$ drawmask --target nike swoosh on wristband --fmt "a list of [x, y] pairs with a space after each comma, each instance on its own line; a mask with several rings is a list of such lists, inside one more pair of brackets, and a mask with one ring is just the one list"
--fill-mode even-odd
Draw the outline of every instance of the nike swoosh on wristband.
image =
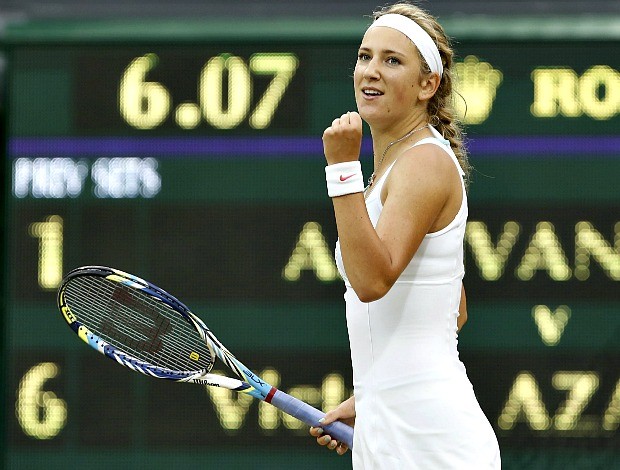
[[353, 174], [346, 176], [340, 175], [340, 178], [339, 178], [341, 182], [343, 182], [349, 179], [354, 176], [356, 175], [354, 174]]

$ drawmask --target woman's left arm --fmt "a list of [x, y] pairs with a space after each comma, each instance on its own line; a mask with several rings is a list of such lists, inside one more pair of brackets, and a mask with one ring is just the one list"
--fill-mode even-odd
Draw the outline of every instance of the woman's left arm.
[[466, 296], [465, 289], [464, 285], [462, 283], [461, 296], [459, 306], [459, 315], [457, 319], [457, 329], [459, 332], [468, 319], [467, 308]]

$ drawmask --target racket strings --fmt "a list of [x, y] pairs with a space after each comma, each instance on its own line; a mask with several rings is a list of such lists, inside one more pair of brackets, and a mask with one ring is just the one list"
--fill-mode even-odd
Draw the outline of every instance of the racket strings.
[[195, 329], [178, 313], [156, 298], [141, 291], [98, 276], [80, 276], [70, 281], [65, 291], [66, 303], [82, 325], [111, 345], [142, 361], [157, 367], [177, 371], [187, 371], [210, 370], [214, 361], [211, 352]]

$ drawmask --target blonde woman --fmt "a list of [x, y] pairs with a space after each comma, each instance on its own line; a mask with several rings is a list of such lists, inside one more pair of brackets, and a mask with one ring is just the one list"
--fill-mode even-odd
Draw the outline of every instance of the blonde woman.
[[[467, 214], [467, 184], [470, 169], [457, 122], [453, 119], [451, 70], [453, 53], [443, 30], [434, 18], [413, 4], [399, 3], [377, 12], [360, 45], [353, 81], [358, 112], [348, 112], [333, 121], [323, 134], [328, 193], [332, 199], [339, 237], [336, 249], [337, 265], [346, 285], [346, 313], [353, 369], [354, 395], [326, 416], [324, 424], [339, 420], [355, 425], [353, 469], [462, 470], [500, 469], [500, 456], [496, 437], [478, 402], [457, 351], [457, 334], [467, 315], [463, 278], [463, 240]], [[368, 123], [372, 135], [374, 154], [374, 172], [365, 188], [359, 162], [362, 134], [362, 119]], [[321, 428], [310, 429], [318, 443], [343, 454], [348, 448], [323, 434]]]

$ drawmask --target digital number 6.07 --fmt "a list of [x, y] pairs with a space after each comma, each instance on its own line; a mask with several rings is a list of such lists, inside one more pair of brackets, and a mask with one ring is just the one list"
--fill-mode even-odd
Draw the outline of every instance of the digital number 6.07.
[[[248, 117], [250, 127], [257, 129], [263, 129], [269, 127], [280, 103], [297, 70], [299, 63], [297, 56], [291, 53], [254, 53], [247, 63], [243, 58], [230, 54], [220, 54], [209, 59], [200, 71], [197, 88], [198, 92], [197, 103], [187, 102], [178, 104], [175, 111], [177, 125], [185, 129], [197, 127], [202, 117], [211, 126], [217, 129], [232, 129], [240, 125]], [[147, 75], [158, 63], [159, 59], [157, 55], [151, 53], [135, 58], [124, 71], [119, 86], [119, 108], [121, 116], [128, 124], [137, 129], [147, 130], [156, 128], [169, 118], [172, 108], [172, 98], [168, 89], [160, 83], [147, 80]], [[267, 88], [259, 99], [254, 99], [254, 79], [258, 76], [272, 76]]]

